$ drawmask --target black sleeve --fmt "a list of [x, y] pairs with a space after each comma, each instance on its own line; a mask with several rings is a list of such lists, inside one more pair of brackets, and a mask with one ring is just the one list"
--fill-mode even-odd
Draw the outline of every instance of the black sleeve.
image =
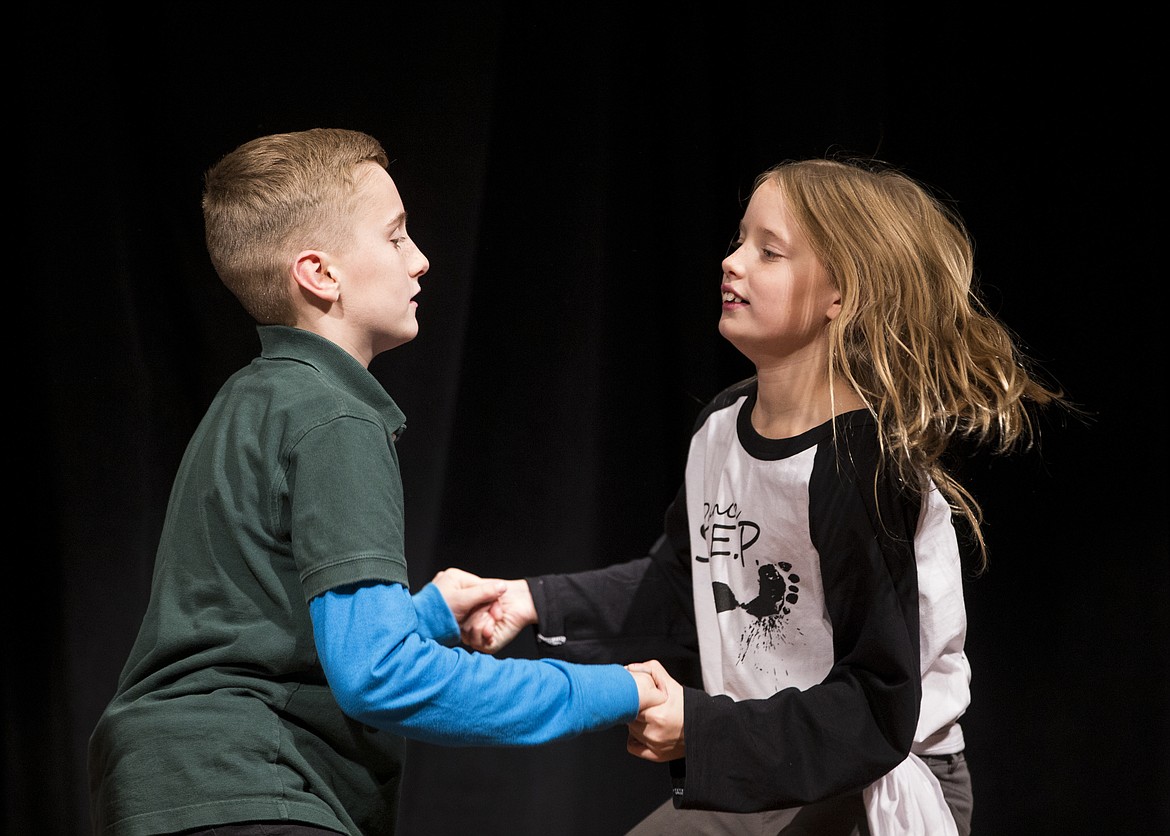
[[788, 688], [766, 699], [739, 701], [688, 689], [684, 694], [686, 760], [673, 768], [676, 807], [746, 812], [807, 804], [863, 788], [894, 768], [908, 755], [916, 728], [921, 696], [916, 568], [913, 542], [920, 506], [918, 493], [903, 488], [887, 473], [879, 474], [876, 438], [843, 433], [840, 456], [831, 441], [820, 445], [809, 488], [811, 533], [820, 557], [827, 611], [833, 629], [834, 665], [823, 681], [805, 690]]
[[623, 664], [658, 659], [679, 682], [699, 683], [698, 658], [690, 574], [689, 543], [686, 530], [685, 497], [682, 490], [665, 514], [665, 530], [645, 557], [595, 570], [527, 578], [538, 615], [537, 648], [540, 655], [575, 662]]

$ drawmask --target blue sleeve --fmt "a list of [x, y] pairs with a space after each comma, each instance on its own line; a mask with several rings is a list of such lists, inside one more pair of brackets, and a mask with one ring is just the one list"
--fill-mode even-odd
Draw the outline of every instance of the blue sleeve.
[[577, 665], [557, 660], [502, 658], [446, 646], [429, 637], [415, 610], [418, 602], [426, 613], [425, 621], [433, 621], [435, 601], [429, 595], [416, 603], [401, 584], [376, 584], [329, 591], [309, 601], [315, 640], [325, 675], [342, 710], [358, 721], [432, 744], [479, 746], [532, 746], [631, 721], [637, 715], [638, 697], [634, 677], [618, 665]]
[[433, 639], [447, 646], [453, 646], [459, 644], [460, 636], [458, 624], [437, 587], [432, 583], [428, 583], [417, 593], [412, 596], [412, 601], [418, 621], [418, 632], [423, 639]]

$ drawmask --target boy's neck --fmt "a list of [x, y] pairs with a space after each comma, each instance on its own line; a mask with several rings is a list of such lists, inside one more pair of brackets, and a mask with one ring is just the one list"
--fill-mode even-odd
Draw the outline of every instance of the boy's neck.
[[361, 339], [361, 335], [356, 335], [350, 327], [340, 318], [327, 315], [307, 315], [301, 312], [294, 327], [311, 332], [337, 345], [364, 366], [368, 368], [377, 352], [368, 340]]

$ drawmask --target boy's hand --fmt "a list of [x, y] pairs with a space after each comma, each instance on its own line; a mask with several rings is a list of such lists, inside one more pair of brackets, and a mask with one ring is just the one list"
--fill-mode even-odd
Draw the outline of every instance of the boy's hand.
[[665, 694], [665, 698], [640, 709], [638, 717], [628, 724], [627, 751], [636, 756], [652, 762], [664, 762], [677, 759], [685, 756], [683, 687], [668, 674], [663, 666], [655, 660], [625, 666], [630, 672], [650, 674], [658, 690]]
[[505, 591], [505, 581], [498, 579], [483, 579], [476, 575], [457, 568], [448, 568], [436, 574], [431, 582], [437, 587], [463, 632], [463, 624], [472, 612], [493, 606]]
[[627, 665], [627, 669], [633, 677], [637, 685], [639, 697], [639, 713], [643, 712], [648, 708], [662, 704], [667, 699], [667, 692], [659, 687], [650, 673], [637, 670], [632, 670]]
[[520, 579], [504, 581], [504, 591], [494, 602], [478, 607], [465, 618], [459, 620], [462, 640], [471, 649], [486, 653], [495, 653], [512, 641], [524, 627], [538, 623], [537, 615], [528, 582]]

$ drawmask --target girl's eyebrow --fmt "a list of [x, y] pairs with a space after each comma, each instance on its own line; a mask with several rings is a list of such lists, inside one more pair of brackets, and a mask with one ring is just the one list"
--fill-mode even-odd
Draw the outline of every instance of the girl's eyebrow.
[[398, 213], [387, 223], [386, 228], [390, 230], [400, 227], [406, 223], [407, 215], [405, 210]]
[[782, 247], [789, 247], [791, 243], [790, 239], [786, 236], [768, 227], [760, 226], [758, 230], [760, 237], [764, 239], [773, 239], [779, 242]]

